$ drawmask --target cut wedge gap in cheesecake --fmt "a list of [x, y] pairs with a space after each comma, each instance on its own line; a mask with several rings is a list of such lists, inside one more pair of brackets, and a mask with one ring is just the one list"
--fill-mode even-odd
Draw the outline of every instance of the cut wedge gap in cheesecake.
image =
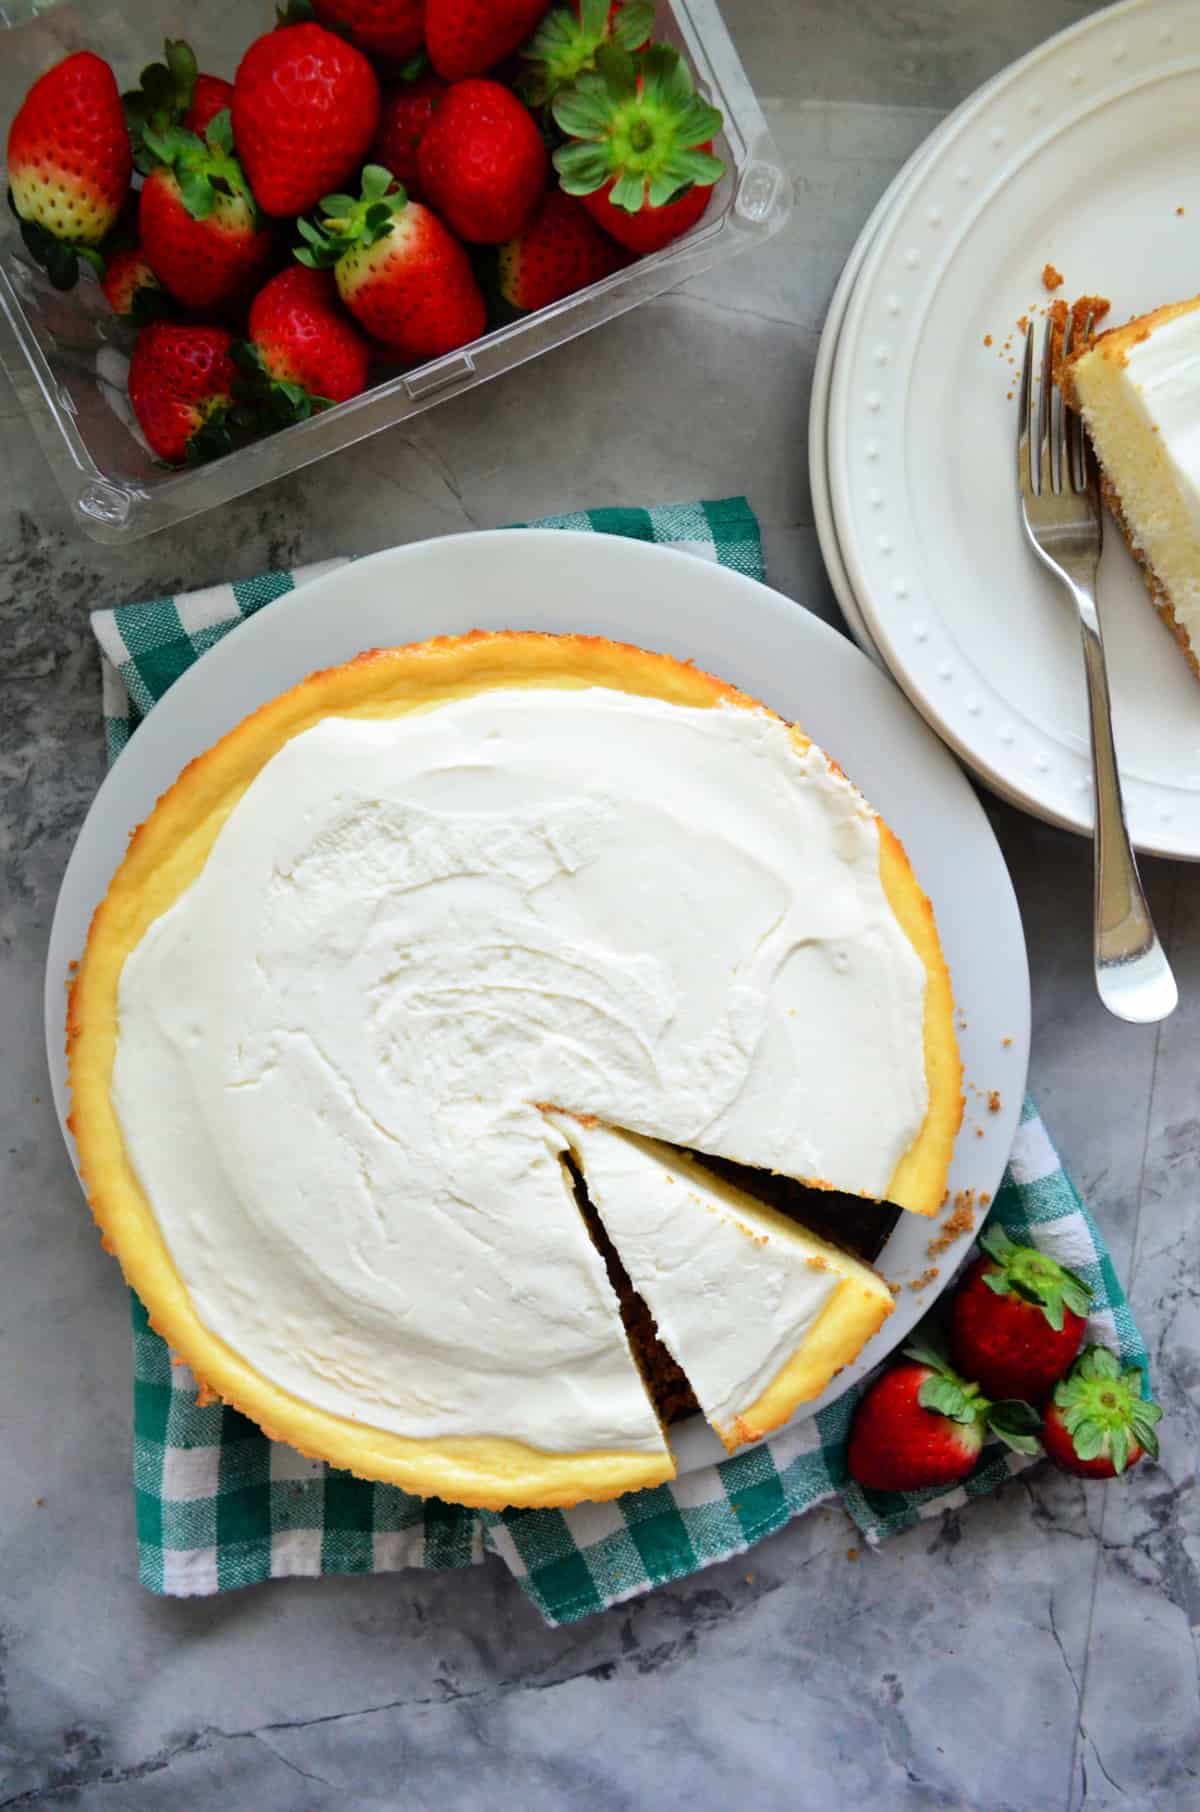
[[1200, 447], [1194, 427], [1200, 385], [1200, 301], [1199, 297], [1155, 309], [1102, 334], [1074, 354], [1059, 372], [1065, 399], [1082, 414], [1099, 463], [1105, 500], [1144, 577], [1153, 604], [1182, 649], [1195, 675], [1200, 679]]
[[665, 1428], [701, 1411], [700, 1406], [685, 1373], [661, 1339], [653, 1316], [641, 1294], [636, 1290], [603, 1221], [587, 1193], [586, 1182], [570, 1149], [562, 1154], [588, 1235], [603, 1261], [610, 1284], [618, 1299], [625, 1333], [649, 1396]]
[[547, 1111], [545, 1120], [565, 1140], [621, 1263], [656, 1324], [658, 1337], [686, 1376], [706, 1418], [730, 1453], [783, 1425], [801, 1405], [818, 1397], [841, 1368], [852, 1361], [893, 1310], [892, 1291], [870, 1267], [737, 1189], [677, 1148], [558, 1111]]

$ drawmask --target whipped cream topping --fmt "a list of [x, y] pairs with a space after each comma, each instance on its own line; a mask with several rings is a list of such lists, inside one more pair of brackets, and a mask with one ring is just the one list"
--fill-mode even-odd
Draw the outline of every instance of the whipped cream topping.
[[634, 1286], [654, 1317], [660, 1339], [687, 1375], [706, 1419], [722, 1433], [731, 1432], [738, 1416], [753, 1405], [805, 1341], [845, 1274], [837, 1269], [839, 1256], [795, 1228], [785, 1232], [748, 1197], [734, 1204], [733, 1190], [720, 1188], [668, 1147], [564, 1115], [550, 1114], [586, 1177], [588, 1192]]
[[1120, 498], [1128, 528], [1169, 595], [1175, 614], [1193, 649], [1200, 649], [1200, 309], [1194, 308], [1154, 325], [1148, 333], [1123, 344], [1123, 363], [1094, 352], [1077, 367], [1081, 405], [1106, 470]]
[[113, 1099], [131, 1160], [199, 1317], [270, 1380], [320, 1408], [407, 1436], [502, 1434], [550, 1451], [659, 1448], [663, 1439], [625, 1342], [616, 1303], [563, 1177], [562, 1140], [536, 1106], [548, 1102], [672, 1142], [879, 1196], [924, 1121], [923, 967], [891, 913], [879, 879], [877, 823], [859, 796], [816, 747], [801, 753], [778, 720], [744, 708], [691, 709], [604, 689], [495, 689], [391, 719], [329, 719], [288, 743], [261, 771], [227, 819], [197, 880], [147, 932], [122, 969]]

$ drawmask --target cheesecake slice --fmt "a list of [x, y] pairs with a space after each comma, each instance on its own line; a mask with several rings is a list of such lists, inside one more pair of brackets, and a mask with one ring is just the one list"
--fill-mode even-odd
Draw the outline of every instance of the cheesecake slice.
[[1101, 468], [1105, 500], [1142, 570], [1154, 605], [1178, 641], [1195, 674], [1200, 678], [1200, 301], [1200, 297], [1155, 309], [1103, 334], [1069, 360], [1061, 376], [1065, 396], [1083, 415]]
[[784, 1424], [801, 1404], [816, 1398], [886, 1320], [894, 1305], [890, 1289], [871, 1268], [709, 1172], [680, 1149], [560, 1112], [547, 1111], [546, 1120], [561, 1134], [584, 1178], [589, 1197], [630, 1278], [653, 1316], [663, 1345], [687, 1375], [704, 1415], [730, 1452]]

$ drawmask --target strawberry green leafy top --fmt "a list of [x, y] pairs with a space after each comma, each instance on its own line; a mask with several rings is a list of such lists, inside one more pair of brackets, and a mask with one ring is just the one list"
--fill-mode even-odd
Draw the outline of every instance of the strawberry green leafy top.
[[644, 46], [654, 30], [654, 8], [649, 0], [629, 0], [615, 11], [608, 0], [582, 0], [577, 10], [562, 6], [550, 11], [520, 53], [527, 65], [516, 83], [517, 91], [530, 107], [541, 107], [586, 71], [594, 70], [597, 52], [606, 45], [631, 53]]
[[999, 1224], [992, 1224], [980, 1237], [980, 1245], [995, 1265], [983, 1274], [983, 1283], [998, 1296], [1014, 1295], [1035, 1307], [1040, 1307], [1050, 1327], [1058, 1333], [1063, 1328], [1064, 1309], [1085, 1318], [1089, 1312], [1092, 1292], [1084, 1280], [1035, 1247], [1016, 1245]]
[[556, 96], [552, 106], [554, 121], [572, 142], [558, 148], [553, 157], [563, 190], [572, 195], [589, 195], [613, 181], [609, 201], [632, 214], [646, 206], [660, 208], [694, 185], [712, 186], [724, 172], [724, 164], [705, 148], [722, 126], [722, 114], [695, 92], [690, 72], [678, 53], [668, 45], [652, 44], [637, 55], [607, 46], [595, 52], [595, 69], [583, 72], [574, 84]]
[[1057, 1384], [1053, 1400], [1080, 1461], [1093, 1461], [1106, 1452], [1118, 1477], [1127, 1467], [1134, 1441], [1153, 1459], [1158, 1459], [1159, 1449], [1156, 1426], [1164, 1414], [1160, 1406], [1143, 1395], [1143, 1371], [1138, 1365], [1123, 1369], [1117, 1355], [1100, 1345], [1086, 1347], [1068, 1376]]

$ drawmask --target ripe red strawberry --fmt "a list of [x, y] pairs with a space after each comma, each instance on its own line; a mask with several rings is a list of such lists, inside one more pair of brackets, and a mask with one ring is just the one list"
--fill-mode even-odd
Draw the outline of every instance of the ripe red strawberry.
[[378, 127], [380, 96], [376, 76], [362, 53], [316, 23], [283, 26], [255, 40], [243, 57], [235, 77], [232, 117], [235, 142], [257, 201], [267, 214], [282, 216], [302, 214], [351, 176], [365, 155]]
[[486, 324], [486, 307], [464, 247], [426, 206], [408, 200], [393, 184], [388, 170], [369, 164], [363, 171], [361, 199], [336, 194], [324, 199], [319, 227], [303, 219], [297, 225], [307, 243], [295, 253], [301, 262], [315, 268], [332, 267], [342, 300], [366, 331], [409, 363], [437, 357], [481, 336]]
[[147, 148], [161, 160], [146, 178], [141, 194], [139, 228], [146, 260], [165, 287], [185, 306], [200, 311], [221, 309], [251, 292], [262, 279], [273, 255], [274, 239], [271, 227], [260, 215], [239, 161], [233, 156], [229, 111], [223, 111], [210, 123], [205, 141], [177, 126], [159, 135], [148, 127], [143, 134]]
[[306, 418], [315, 408], [346, 400], [366, 388], [370, 356], [368, 343], [342, 310], [332, 273], [294, 264], [268, 281], [250, 308], [248, 341], [233, 350], [236, 363], [255, 378], [272, 426]]
[[657, 250], [697, 223], [725, 166], [711, 152], [712, 139], [723, 123], [721, 114], [695, 93], [689, 71], [674, 49], [654, 43], [636, 56], [610, 49], [597, 53], [596, 70], [582, 73], [574, 84], [557, 95], [552, 104], [553, 119], [571, 141], [555, 151], [554, 162], [564, 191], [580, 197], [596, 222], [630, 250], [642, 254]]
[[[647, 207], [637, 213], [630, 213], [610, 202], [614, 183], [610, 182], [601, 190], [579, 198], [593, 220], [628, 250], [638, 255], [647, 255], [659, 250], [684, 234], [701, 219], [707, 207], [712, 187], [694, 186], [683, 191], [676, 199], [658, 207]], [[709, 150], [711, 141], [700, 150]]]
[[378, 131], [370, 153], [371, 161], [387, 168], [404, 187], [411, 198], [420, 196], [417, 156], [419, 144], [442, 98], [448, 91], [447, 84], [434, 72], [428, 70], [384, 95]]
[[438, 73], [450, 82], [485, 73], [516, 49], [530, 33], [546, 10], [546, 0], [426, 0], [425, 33], [429, 57]]
[[524, 311], [542, 308], [579, 289], [601, 280], [628, 262], [628, 255], [592, 223], [579, 201], [555, 189], [544, 194], [536, 211], [519, 234], [498, 249], [498, 287], [505, 300]]
[[201, 137], [205, 136], [208, 126], [219, 113], [232, 108], [234, 90], [233, 84], [221, 78], [200, 72], [196, 78], [191, 102], [181, 122], [185, 128]]
[[957, 1376], [934, 1349], [914, 1341], [905, 1350], [907, 1358], [884, 1371], [869, 1388], [856, 1409], [847, 1450], [848, 1471], [858, 1483], [873, 1490], [906, 1491], [954, 1483], [974, 1470], [988, 1427], [1016, 1451], [1039, 1453], [1036, 1412], [1024, 1403], [994, 1404], [982, 1395], [976, 1385]]
[[156, 322], [142, 329], [135, 345], [129, 372], [129, 396], [134, 413], [153, 452], [167, 463], [178, 464], [224, 451], [224, 420], [232, 405], [236, 371], [229, 355], [233, 337], [222, 328]]
[[629, 0], [623, 5], [605, 0], [575, 0], [572, 7], [559, 6], [550, 12], [521, 50], [524, 67], [517, 83], [517, 91], [531, 107], [542, 106], [586, 71], [595, 70], [596, 53], [607, 46], [626, 51], [640, 50], [652, 35], [655, 9], [649, 0]]
[[1057, 1379], [1067, 1371], [1083, 1339], [1091, 1292], [1083, 1280], [1034, 1247], [1015, 1245], [999, 1225], [986, 1229], [979, 1242], [985, 1255], [972, 1266], [956, 1292], [951, 1306], [950, 1345], [956, 1369], [977, 1382], [992, 1398], [1019, 1397], [1037, 1405], [1045, 1401]]
[[163, 59], [142, 70], [138, 88], [121, 95], [131, 139], [135, 166], [145, 174], [159, 161], [144, 144], [145, 130], [160, 134], [179, 124], [202, 137], [214, 116], [232, 104], [232, 84], [217, 77], [199, 72], [195, 54], [187, 41], [165, 39]]
[[130, 187], [132, 155], [118, 90], [110, 66], [86, 50], [68, 56], [45, 73], [31, 86], [8, 131], [7, 154], [11, 206], [22, 223], [22, 235], [31, 254], [44, 265], [55, 286], [68, 289], [78, 277], [78, 253], [90, 254], [116, 223]]
[[168, 296], [146, 259], [141, 246], [134, 246], [113, 254], [108, 260], [101, 286], [106, 299], [118, 318], [140, 326], [161, 316], [169, 306]]
[[1146, 1453], [1157, 1460], [1159, 1451], [1156, 1427], [1163, 1414], [1160, 1406], [1142, 1395], [1143, 1375], [1138, 1366], [1123, 1370], [1116, 1355], [1101, 1346], [1089, 1345], [1078, 1358], [1068, 1375], [1056, 1384], [1053, 1401], [1045, 1414], [1042, 1437], [1046, 1453], [1063, 1469], [1086, 1477], [1112, 1478], [1134, 1466]]
[[424, 41], [424, 0], [312, 0], [313, 13], [324, 26], [344, 32], [365, 54], [387, 63], [402, 63], [421, 49]]
[[530, 113], [508, 89], [493, 80], [466, 79], [451, 87], [440, 103], [417, 148], [420, 182], [427, 200], [459, 237], [470, 243], [499, 244], [516, 234], [530, 217], [544, 189], [548, 165], [542, 137]]

